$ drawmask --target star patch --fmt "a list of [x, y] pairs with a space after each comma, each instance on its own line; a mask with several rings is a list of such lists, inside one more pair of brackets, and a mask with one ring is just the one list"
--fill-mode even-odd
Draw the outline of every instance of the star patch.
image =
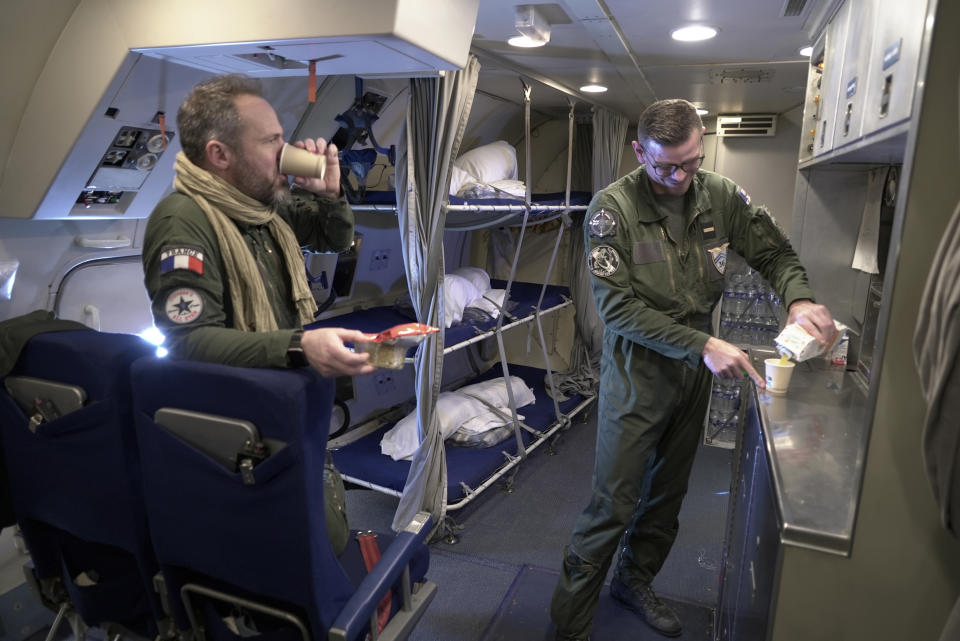
[[613, 247], [606, 245], [601, 245], [592, 249], [588, 257], [588, 265], [591, 271], [595, 276], [602, 277], [608, 277], [614, 274], [618, 270], [621, 261], [617, 252]]
[[185, 246], [170, 246], [162, 248], [160, 256], [161, 262], [160, 274], [164, 274], [179, 269], [185, 269], [196, 273], [201, 276], [203, 272], [203, 253], [201, 249], [195, 247]]
[[717, 270], [721, 275], [725, 273], [727, 254], [727, 250], [729, 246], [729, 241], [717, 247], [707, 249], [710, 254], [714, 265]]
[[187, 288], [181, 288], [172, 291], [168, 296], [165, 305], [165, 311], [168, 318], [173, 322], [179, 324], [184, 324], [192, 322], [199, 317], [203, 310], [203, 301], [201, 297], [195, 290]]
[[742, 187], [738, 187], [736, 194], [740, 198], [746, 203], [744, 204], [750, 205], [751, 199], [749, 195]]
[[618, 222], [616, 214], [611, 212], [607, 212], [602, 208], [593, 214], [590, 219], [588, 225], [591, 237], [601, 238], [616, 236], [618, 226]]

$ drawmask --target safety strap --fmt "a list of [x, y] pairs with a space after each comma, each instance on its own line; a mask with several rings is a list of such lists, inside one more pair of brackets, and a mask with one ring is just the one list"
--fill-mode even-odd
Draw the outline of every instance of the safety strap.
[[[369, 573], [381, 557], [376, 534], [371, 531], [363, 531], [357, 533], [356, 538], [359, 543], [362, 556], [366, 570]], [[388, 590], [377, 607], [377, 633], [380, 634], [386, 625], [390, 615], [391, 605], [391, 591]]]

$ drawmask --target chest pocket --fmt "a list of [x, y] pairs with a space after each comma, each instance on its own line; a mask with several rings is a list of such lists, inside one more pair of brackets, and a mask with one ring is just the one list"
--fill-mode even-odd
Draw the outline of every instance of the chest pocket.
[[705, 243], [702, 247], [706, 264], [705, 272], [708, 281], [714, 281], [723, 279], [725, 274], [727, 261], [727, 253], [729, 249], [729, 241], [725, 238], [713, 242]]

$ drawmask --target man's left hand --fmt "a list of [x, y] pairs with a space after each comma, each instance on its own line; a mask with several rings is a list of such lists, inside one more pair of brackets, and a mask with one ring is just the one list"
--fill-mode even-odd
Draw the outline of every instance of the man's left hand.
[[303, 148], [313, 153], [326, 155], [326, 170], [322, 179], [316, 178], [294, 177], [294, 182], [300, 187], [317, 195], [333, 198], [338, 198], [341, 192], [340, 187], [340, 168], [337, 145], [331, 143], [327, 143], [323, 137], [314, 140], [310, 138], [293, 143], [297, 147]]
[[790, 306], [787, 324], [797, 323], [823, 346], [833, 341], [836, 330], [831, 312], [825, 306], [806, 299], [795, 300]]

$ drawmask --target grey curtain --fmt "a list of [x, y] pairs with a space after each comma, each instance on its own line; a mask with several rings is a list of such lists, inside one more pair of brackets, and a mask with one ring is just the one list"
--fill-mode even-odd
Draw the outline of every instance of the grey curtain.
[[472, 55], [463, 70], [448, 72], [438, 78], [420, 78], [410, 80], [410, 102], [397, 153], [396, 174], [396, 192], [404, 261], [409, 291], [418, 321], [441, 328], [441, 332], [431, 335], [418, 349], [415, 362], [418, 423], [420, 446], [414, 455], [409, 473], [392, 526], [397, 531], [404, 529], [418, 511], [429, 511], [437, 527], [442, 526], [446, 512], [446, 494], [447, 476], [444, 447], [435, 410], [441, 382], [444, 334], [442, 285], [444, 270], [443, 237], [451, 169], [458, 152], [471, 108], [480, 66]]
[[[570, 375], [565, 387], [571, 391], [577, 391], [576, 387], [594, 392], [599, 378], [600, 357], [602, 349], [603, 325], [597, 313], [587, 268], [583, 231], [584, 214], [578, 213], [574, 218], [570, 242], [569, 267], [571, 295], [575, 305], [575, 329], [577, 336], [571, 356]], [[596, 106], [593, 111], [592, 134], [592, 185], [594, 194], [606, 187], [618, 177], [620, 161], [626, 140], [628, 122], [625, 117]], [[577, 382], [575, 387], [571, 384], [571, 380]]]

